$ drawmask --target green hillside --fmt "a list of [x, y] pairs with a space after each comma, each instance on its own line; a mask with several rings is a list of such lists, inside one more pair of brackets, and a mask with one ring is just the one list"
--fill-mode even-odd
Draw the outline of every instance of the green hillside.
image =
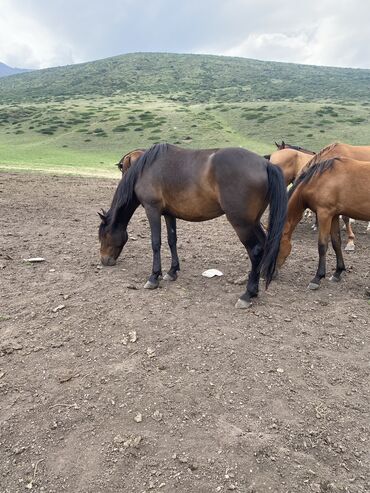
[[274, 140], [284, 139], [317, 150], [332, 141], [337, 140], [360, 144], [369, 144], [370, 126], [370, 70], [319, 67], [260, 61], [238, 58], [196, 55], [154, 54], [143, 53], [126, 55], [78, 65], [36, 71], [0, 79], [0, 168], [5, 169], [36, 169], [52, 171], [103, 174], [117, 173], [111, 165], [132, 148], [147, 146], [159, 141], [166, 141], [188, 147], [230, 146], [241, 145], [261, 153], [271, 152]]

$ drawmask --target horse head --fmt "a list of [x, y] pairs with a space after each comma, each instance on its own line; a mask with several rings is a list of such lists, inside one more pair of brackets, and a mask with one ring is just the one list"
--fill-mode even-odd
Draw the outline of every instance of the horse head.
[[106, 266], [112, 266], [116, 264], [116, 261], [128, 239], [128, 235], [127, 230], [119, 227], [114, 227], [112, 223], [112, 219], [110, 216], [110, 211], [106, 212], [102, 209], [98, 214], [101, 219], [101, 223], [99, 227], [100, 253], [101, 263]]

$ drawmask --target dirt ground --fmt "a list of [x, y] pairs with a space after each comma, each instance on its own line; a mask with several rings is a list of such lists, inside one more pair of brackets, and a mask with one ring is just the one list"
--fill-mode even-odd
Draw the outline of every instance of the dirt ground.
[[[307, 223], [300, 224], [295, 235], [293, 251], [278, 281], [272, 283], [250, 310], [236, 310], [233, 305], [245, 287], [234, 283], [250, 269], [246, 254], [225, 218], [198, 224], [178, 222], [181, 274], [175, 283], [163, 282], [157, 291], [143, 290], [152, 262], [148, 224], [142, 209], [137, 211], [129, 227], [130, 238], [116, 267], [102, 268], [99, 264], [97, 231], [99, 220], [96, 211], [109, 206], [117, 181], [109, 180], [5, 173], [0, 175], [1, 232], [0, 255], [0, 493], [35, 492], [228, 492], [370, 492], [368, 459], [369, 391], [369, 343], [370, 305], [364, 290], [370, 284], [369, 237], [365, 223], [356, 223], [357, 252], [345, 255], [348, 271], [339, 285], [324, 280], [319, 291], [311, 292], [306, 288], [317, 267], [316, 236]], [[200, 273], [215, 266], [225, 274], [220, 278], [206, 279]], [[161, 251], [164, 267], [169, 267], [169, 253], [165, 240]], [[45, 262], [33, 265], [23, 260], [32, 257], [45, 257]], [[335, 266], [331, 251], [328, 260], [329, 273]]]

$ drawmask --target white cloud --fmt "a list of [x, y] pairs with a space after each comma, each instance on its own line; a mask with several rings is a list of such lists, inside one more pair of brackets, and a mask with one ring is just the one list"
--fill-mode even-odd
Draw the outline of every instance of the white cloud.
[[38, 68], [86, 61], [134, 51], [154, 51], [206, 53], [241, 56], [260, 59], [334, 66], [348, 66], [370, 68], [370, 2], [366, 0], [312, 0], [308, 2], [265, 0], [190, 0], [178, 3], [172, 0], [38, 0], [0, 0], [0, 60], [12, 66], [31, 67]]
[[303, 63], [311, 55], [308, 40], [308, 35], [304, 33], [290, 35], [276, 32], [258, 34], [252, 33], [240, 44], [226, 51], [224, 55], [235, 56], [241, 56], [259, 59], [299, 63]]
[[25, 15], [8, 0], [3, 0], [1, 5], [0, 28], [0, 61], [14, 67], [29, 68], [40, 68], [76, 62], [71, 46], [64, 40], [55, 38], [52, 31], [52, 25], [49, 29], [35, 18]]

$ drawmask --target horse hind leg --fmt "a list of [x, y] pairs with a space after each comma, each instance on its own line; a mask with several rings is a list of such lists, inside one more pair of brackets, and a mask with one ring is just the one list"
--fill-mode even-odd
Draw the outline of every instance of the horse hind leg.
[[354, 243], [355, 237], [351, 224], [350, 218], [346, 216], [342, 216], [343, 222], [344, 222], [348, 240], [347, 244], [345, 248], [345, 251], [350, 252], [355, 251], [355, 245]]
[[341, 239], [339, 221], [339, 217], [337, 216], [333, 218], [331, 228], [331, 237], [332, 245], [336, 255], [337, 262], [336, 269], [333, 275], [331, 276], [330, 281], [339, 282], [341, 277], [341, 273], [345, 270], [345, 266], [341, 246]]
[[251, 270], [249, 274], [245, 293], [239, 298], [235, 306], [235, 307], [244, 309], [251, 307], [251, 300], [256, 297], [257, 297], [259, 289], [260, 271], [260, 266], [264, 251], [264, 245], [266, 236], [261, 226], [262, 225], [243, 225], [239, 223], [237, 224], [228, 218], [236, 232], [240, 240], [246, 249], [250, 258], [252, 266]]

